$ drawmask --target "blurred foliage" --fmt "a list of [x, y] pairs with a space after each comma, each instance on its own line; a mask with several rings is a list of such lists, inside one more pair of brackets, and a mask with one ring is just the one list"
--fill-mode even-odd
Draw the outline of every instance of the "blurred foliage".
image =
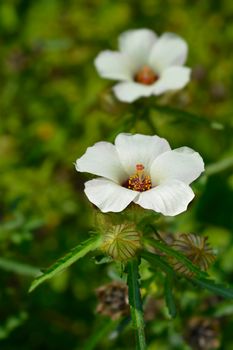
[[[118, 34], [130, 28], [150, 28], [159, 33], [166, 31], [175, 32], [186, 39], [189, 45], [188, 65], [193, 68], [193, 79], [186, 89], [175, 94], [167, 94], [156, 101], [160, 107], [167, 106], [190, 112], [192, 117], [155, 108], [150, 111], [150, 120], [158, 134], [168, 139], [173, 147], [185, 145], [192, 147], [200, 152], [209, 166], [207, 174], [194, 184], [196, 198], [187, 212], [167, 221], [161, 220], [161, 228], [168, 232], [194, 232], [207, 235], [219, 255], [211, 273], [218, 281], [233, 284], [233, 218], [232, 214], [233, 192], [232, 158], [233, 72], [233, 2], [229, 0], [204, 1], [192, 0], [146, 0], [142, 1], [80, 0], [9, 0], [0, 2], [0, 168], [0, 221], [1, 281], [0, 348], [6, 350], [68, 349], [81, 350], [92, 332], [102, 330], [103, 317], [95, 315], [96, 302], [95, 289], [119, 275], [119, 271], [105, 264], [96, 265], [94, 259], [84, 259], [31, 294], [27, 293], [33, 274], [40, 268], [45, 268], [71, 248], [86, 238], [92, 225], [91, 207], [83, 192], [86, 176], [76, 172], [72, 163], [93, 143], [100, 140], [112, 140], [118, 130], [135, 131], [142, 133], [152, 133], [148, 119], [142, 118], [130, 128], [126, 128], [126, 115], [131, 107], [117, 102], [111, 94], [112, 82], [101, 79], [94, 70], [93, 59], [101, 49], [116, 49]], [[187, 286], [182, 280], [174, 291], [178, 312], [176, 319], [171, 321], [161, 296], [161, 275], [151, 282], [148, 266], [143, 264], [143, 282], [149, 288], [153, 302], [149, 312], [153, 314], [147, 322], [147, 334], [149, 350], [181, 350], [196, 349], [192, 341], [193, 318], [217, 320], [219, 324], [219, 349], [232, 350], [233, 303], [216, 297], [191, 285]], [[133, 349], [131, 334], [127, 323], [112, 331], [110, 338], [105, 334], [96, 349]]]

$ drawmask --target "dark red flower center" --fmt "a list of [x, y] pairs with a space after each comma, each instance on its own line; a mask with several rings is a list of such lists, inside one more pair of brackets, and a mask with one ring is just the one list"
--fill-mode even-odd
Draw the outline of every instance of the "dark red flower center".
[[136, 167], [136, 173], [129, 177], [125, 183], [122, 185], [125, 187], [132, 190], [140, 192], [143, 192], [148, 190], [151, 189], [152, 185], [150, 177], [151, 176], [145, 175], [144, 171], [144, 167], [143, 164], [137, 164]]
[[145, 65], [141, 68], [140, 69], [136, 74], [134, 78], [135, 81], [142, 84], [146, 85], [150, 85], [152, 84], [159, 79], [159, 77], [150, 67]]

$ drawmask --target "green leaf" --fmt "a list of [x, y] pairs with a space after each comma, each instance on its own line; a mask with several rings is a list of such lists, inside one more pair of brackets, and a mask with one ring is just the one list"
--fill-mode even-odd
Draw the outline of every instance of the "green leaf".
[[148, 252], [144, 250], [144, 251], [141, 252], [141, 257], [148, 261], [151, 265], [156, 267], [157, 266], [163, 271], [167, 274], [171, 275], [171, 276], [175, 275], [174, 272], [174, 270], [172, 268], [163, 258], [156, 254]]
[[[233, 290], [232, 288], [228, 288], [210, 279], [200, 277], [196, 277], [188, 278], [187, 276], [183, 276], [187, 279], [197, 285], [212, 292], [225, 298], [232, 299], [233, 297]], [[167, 278], [168, 278], [167, 282], [171, 282], [174, 279], [175, 273], [171, 266], [166, 262], [164, 258], [152, 253], [146, 251], [142, 251], [141, 253], [141, 257], [148, 261], [152, 266], [157, 266], [167, 274]], [[172, 297], [167, 295], [167, 297], [171, 298]]]
[[141, 257], [148, 261], [152, 266], [158, 266], [162, 271], [166, 273], [165, 286], [164, 285], [165, 298], [169, 313], [173, 319], [176, 315], [176, 308], [172, 292], [174, 278], [175, 276], [174, 270], [172, 268], [165, 260], [165, 259], [156, 254], [145, 251], [141, 251]]
[[174, 279], [167, 275], [165, 281], [164, 290], [165, 294], [165, 298], [169, 313], [172, 318], [175, 318], [176, 316], [176, 307], [172, 291], [173, 287], [173, 283]]
[[168, 255], [172, 256], [177, 259], [177, 260], [183, 264], [192, 272], [199, 277], [205, 278], [209, 275], [208, 274], [202, 271], [196, 266], [185, 256], [181, 253], [175, 250], [169, 246], [162, 242], [158, 240], [151, 238], [145, 238], [145, 242], [146, 242], [151, 245]]
[[135, 330], [136, 336], [136, 350], [145, 350], [146, 346], [144, 328], [145, 327], [143, 315], [141, 298], [140, 291], [139, 283], [138, 260], [134, 259], [128, 262], [127, 267], [127, 271], [128, 275], [127, 279], [129, 299], [130, 309], [132, 321], [132, 324]]
[[42, 283], [48, 279], [52, 278], [52, 277], [61, 272], [79, 259], [86, 255], [89, 252], [94, 250], [98, 248], [101, 242], [101, 236], [96, 235], [90, 238], [82, 243], [78, 245], [63, 257], [58, 260], [51, 266], [42, 274], [37, 277], [32, 283], [30, 287], [29, 292], [31, 292]]
[[35, 277], [40, 271], [38, 268], [12, 260], [3, 258], [0, 258], [0, 268], [4, 269], [4, 270], [27, 276], [30, 276]]
[[203, 116], [198, 115], [182, 110], [167, 106], [165, 106], [153, 105], [151, 108], [158, 111], [163, 114], [168, 115], [170, 115], [175, 118], [181, 120], [181, 119], [186, 120], [191, 122], [200, 123], [210, 128], [221, 131], [226, 131], [226, 132], [230, 129], [232, 129], [232, 126], [230, 124], [228, 125], [221, 123], [217, 121], [210, 120], [207, 118]]
[[222, 159], [215, 163], [209, 164], [206, 168], [205, 174], [208, 176], [210, 176], [225, 170], [231, 168], [233, 165], [233, 156], [230, 157]]
[[227, 300], [217, 305], [214, 312], [214, 317], [221, 317], [228, 316], [233, 314], [233, 303]]
[[113, 258], [109, 256], [100, 255], [99, 257], [99, 255], [94, 257], [95, 264], [99, 265], [104, 264], [108, 264], [112, 262], [113, 260]]
[[214, 281], [210, 279], [195, 278], [191, 278], [193, 279], [190, 279], [193, 283], [218, 295], [228, 299], [232, 299], [233, 297], [233, 290], [232, 288], [228, 288], [221, 284], [219, 284]]
[[1, 322], [0, 329], [0, 340], [3, 340], [11, 336], [11, 333], [16, 329], [21, 326], [26, 322], [28, 318], [28, 314], [25, 312], [23, 311], [18, 314], [9, 316], [5, 322]]

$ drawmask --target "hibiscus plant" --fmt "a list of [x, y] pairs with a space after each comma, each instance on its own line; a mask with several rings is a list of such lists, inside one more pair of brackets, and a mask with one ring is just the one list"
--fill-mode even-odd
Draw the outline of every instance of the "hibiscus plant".
[[[97, 258], [101, 256], [102, 263], [117, 264], [121, 266], [122, 278], [127, 282], [128, 288], [115, 284], [110, 286], [111, 292], [119, 287], [122, 293], [127, 292], [132, 325], [136, 335], [136, 349], [146, 349], [142, 298], [140, 288], [140, 267], [141, 261], [149, 266], [152, 277], [160, 271], [163, 279], [165, 300], [171, 318], [176, 317], [176, 301], [173, 294], [174, 287], [182, 278], [194, 286], [206, 289], [213, 293], [226, 298], [233, 298], [233, 290], [217, 283], [208, 275], [207, 270], [215, 258], [215, 253], [209, 245], [207, 238], [196, 234], [184, 233], [170, 240], [160, 225], [161, 218], [166, 220], [185, 211], [195, 195], [190, 185], [204, 172], [204, 163], [200, 154], [189, 147], [181, 147], [172, 150], [167, 140], [156, 135], [152, 128], [153, 135], [131, 134], [125, 124], [125, 130], [116, 136], [114, 144], [107, 142], [98, 142], [89, 148], [75, 163], [75, 167], [78, 172], [86, 172], [98, 177], [86, 181], [84, 192], [93, 206], [94, 225], [91, 236], [53, 264], [33, 281], [30, 291], [62, 271], [81, 258], [90, 253]], [[187, 56], [187, 43], [175, 34], [166, 33], [159, 37], [152, 31], [147, 29], [126, 31], [119, 37], [119, 51], [105, 51], [99, 54], [95, 60], [95, 65], [101, 77], [121, 81], [112, 88], [117, 98], [124, 102], [132, 102], [141, 97], [147, 97], [182, 88], [187, 84], [190, 78], [190, 69], [183, 66]], [[149, 106], [142, 103], [134, 109], [145, 114]], [[102, 299], [106, 289], [100, 288], [99, 293]], [[105, 309], [102, 303], [99, 309]], [[105, 314], [111, 314], [108, 310]]]

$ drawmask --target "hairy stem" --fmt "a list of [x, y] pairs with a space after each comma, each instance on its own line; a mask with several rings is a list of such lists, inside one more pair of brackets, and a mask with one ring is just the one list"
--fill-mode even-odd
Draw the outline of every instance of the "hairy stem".
[[135, 331], [136, 339], [136, 350], [146, 350], [146, 345], [144, 329], [145, 324], [144, 323], [143, 312], [139, 284], [139, 270], [138, 272], [139, 263], [137, 259], [133, 259], [128, 262], [127, 269], [128, 276], [127, 280], [129, 291], [129, 299], [130, 309], [132, 321], [132, 325]]

